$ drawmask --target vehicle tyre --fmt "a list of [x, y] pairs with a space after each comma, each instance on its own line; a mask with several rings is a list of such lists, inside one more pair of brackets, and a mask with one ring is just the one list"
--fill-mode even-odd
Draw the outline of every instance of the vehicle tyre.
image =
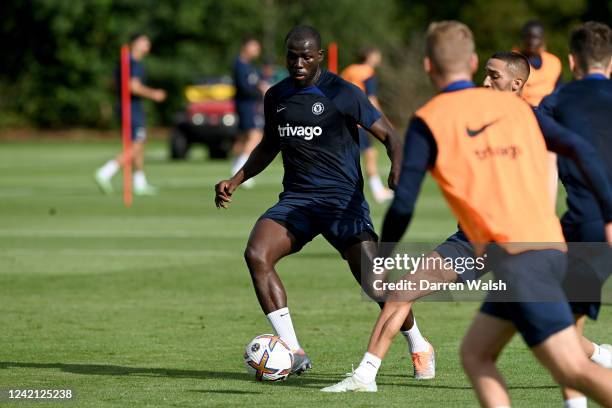
[[169, 142], [170, 154], [171, 159], [176, 160], [182, 160], [186, 159], [190, 147], [188, 139], [186, 135], [178, 128], [174, 128], [171, 133]]

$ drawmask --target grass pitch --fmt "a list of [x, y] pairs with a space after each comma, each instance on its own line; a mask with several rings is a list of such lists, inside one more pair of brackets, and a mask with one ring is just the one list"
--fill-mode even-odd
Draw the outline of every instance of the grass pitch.
[[[194, 159], [180, 164], [165, 161], [165, 146], [157, 141], [149, 145], [147, 167], [149, 180], [162, 189], [158, 197], [135, 198], [133, 209], [123, 209], [120, 192], [112, 196], [101, 196], [92, 180], [93, 170], [116, 151], [117, 143], [30, 142], [0, 144], [0, 376], [1, 404], [15, 407], [42, 406], [35, 402], [7, 402], [6, 389], [73, 389], [74, 400], [51, 404], [84, 407], [127, 406], [269, 406], [281, 403], [290, 407], [320, 404], [339, 406], [476, 406], [476, 399], [460, 367], [457, 352], [460, 341], [478, 305], [474, 303], [420, 302], [415, 309], [420, 328], [437, 349], [438, 376], [434, 381], [418, 382], [413, 379], [405, 340], [398, 338], [380, 370], [378, 394], [327, 395], [317, 390], [341, 379], [362, 358], [378, 307], [361, 299], [359, 290], [341, 257], [320, 237], [299, 253], [282, 261], [278, 268], [287, 290], [294, 323], [301, 342], [313, 360], [314, 370], [281, 384], [257, 383], [248, 377], [242, 363], [243, 346], [254, 336], [271, 330], [257, 303], [242, 256], [249, 231], [259, 215], [276, 201], [283, 169], [278, 160], [258, 178], [256, 189], [237, 191], [231, 210], [221, 211], [213, 207], [213, 184], [229, 172], [229, 163]], [[501, 358], [501, 367], [510, 387], [514, 406], [560, 406], [562, 397], [547, 373], [539, 367], [518, 338], [514, 340]], [[418, 204], [417, 215], [406, 240], [439, 242], [453, 232], [456, 224], [434, 184], [428, 179]], [[605, 307], [598, 325], [588, 325], [587, 333], [596, 341], [610, 340], [612, 321], [611, 307]], [[372, 204], [372, 216], [378, 229], [386, 206]]]

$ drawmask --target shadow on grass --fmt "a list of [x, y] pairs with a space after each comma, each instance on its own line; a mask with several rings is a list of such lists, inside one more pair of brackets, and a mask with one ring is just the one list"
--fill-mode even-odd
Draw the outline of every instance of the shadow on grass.
[[[236, 372], [215, 371], [201, 370], [191, 370], [160, 368], [136, 367], [130, 367], [113, 365], [91, 364], [42, 363], [18, 362], [0, 362], [0, 369], [20, 368], [43, 369], [54, 369], [73, 374], [92, 375], [123, 376], [177, 378], [199, 379], [208, 380], [238, 380], [242, 381], [253, 382], [253, 378], [246, 373]], [[303, 377], [296, 381], [288, 381], [280, 384], [284, 386], [303, 387], [307, 387], [311, 384], [315, 383], [320, 384], [322, 380], [316, 377]], [[224, 392], [222, 391], [201, 391], [204, 392]], [[318, 388], [320, 385], [312, 386]]]
[[252, 395], [263, 394], [263, 392], [244, 391], [242, 390], [188, 390], [193, 393], [214, 394], [219, 394], [240, 395]]
[[[40, 363], [18, 362], [0, 362], [0, 369], [20, 368], [43, 369], [57, 369], [67, 373], [87, 375], [128, 376], [196, 379], [211, 380], [238, 380], [248, 382], [253, 382], [253, 378], [246, 373], [202, 370], [191, 370], [160, 368], [131, 367], [112, 365], [90, 364]], [[333, 384], [342, 379], [339, 375], [309, 372], [305, 375], [297, 378], [293, 377], [285, 382], [274, 383], [274, 386], [318, 389]], [[471, 388], [468, 384], [462, 385], [445, 385], [428, 382], [396, 382], [391, 379], [389, 383], [386, 378], [407, 378], [399, 375], [380, 374], [377, 382], [379, 386], [393, 386], [415, 388], [462, 390], [470, 390]], [[194, 392], [226, 394], [256, 394], [260, 392], [232, 390], [190, 390]], [[557, 385], [533, 385], [531, 386], [509, 386], [509, 390], [556, 389]], [[270, 385], [265, 383], [261, 385]]]

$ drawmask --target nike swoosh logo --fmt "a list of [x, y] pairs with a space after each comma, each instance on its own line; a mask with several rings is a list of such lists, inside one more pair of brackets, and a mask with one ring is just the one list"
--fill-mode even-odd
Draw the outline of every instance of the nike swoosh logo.
[[283, 317], [289, 314], [290, 313], [285, 313], [283, 314], [279, 315], [282, 317]]
[[466, 127], [466, 129], [468, 136], [472, 137], [476, 137], [477, 136], [489, 127], [498, 122], [501, 119], [497, 119], [493, 121], [487, 124], [486, 124], [479, 129], [473, 130], [468, 127]]
[[277, 107], [276, 112], [278, 113], [287, 108], [285, 107], [287, 106], [279, 106], [281, 107]]

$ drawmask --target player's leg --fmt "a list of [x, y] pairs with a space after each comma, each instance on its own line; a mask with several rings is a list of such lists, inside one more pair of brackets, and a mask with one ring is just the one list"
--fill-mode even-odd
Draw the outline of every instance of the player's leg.
[[274, 220], [262, 218], [255, 225], [250, 235], [244, 255], [254, 286], [260, 306], [265, 314], [287, 307], [287, 299], [284, 287], [275, 269], [276, 263], [283, 257], [292, 253], [296, 243], [296, 239], [288, 229]]
[[94, 178], [98, 186], [103, 193], [108, 194], [113, 193], [113, 188], [111, 182], [112, 178], [116, 175], [123, 166], [125, 162], [126, 158], [124, 152], [121, 152], [115, 156], [115, 158], [108, 160], [104, 165], [97, 169], [94, 174]]
[[259, 143], [261, 142], [263, 135], [262, 130], [258, 128], [254, 128], [249, 130], [247, 134], [247, 139], [244, 148], [243, 153], [248, 157]]
[[[147, 136], [145, 127], [140, 125], [135, 125], [132, 129], [132, 162], [134, 167], [133, 178], [133, 190], [135, 195], [153, 195], [157, 194], [157, 189], [149, 184], [145, 175], [144, 168], [144, 163], [145, 147]], [[124, 160], [128, 160], [128, 158], [124, 158]]]
[[[409, 305], [398, 326], [391, 336], [389, 343], [398, 332], [401, 332], [408, 344], [408, 350], [411, 355], [414, 367], [414, 374], [416, 379], [431, 379], [435, 377], [435, 354], [432, 346], [424, 337], [421, 333], [418, 326], [412, 310], [411, 305]], [[364, 276], [362, 262], [366, 262], [371, 265], [376, 254], [378, 246], [376, 241], [366, 239], [347, 248], [343, 255], [347, 261], [353, 275], [360, 285], [365, 289], [371, 287], [372, 284], [370, 276], [374, 278], [371, 274]], [[379, 308], [384, 309], [386, 303], [378, 302]], [[369, 354], [373, 352], [368, 349]], [[382, 359], [383, 355], [378, 357]]]
[[260, 305], [277, 334], [289, 345], [295, 355], [292, 373], [300, 374], [311, 367], [311, 363], [298, 341], [287, 304], [287, 296], [281, 280], [275, 269], [276, 263], [283, 257], [292, 253], [298, 245], [296, 237], [287, 228], [276, 221], [266, 218], [261, 218], [256, 223], [250, 235], [244, 255]]
[[[234, 147], [235, 159], [232, 165], [231, 171], [232, 175], [236, 174], [245, 164], [250, 154], [261, 140], [263, 135], [262, 131], [258, 125], [258, 118], [256, 110], [256, 103], [252, 102], [236, 103], [237, 112], [239, 119], [239, 128], [242, 133]], [[248, 179], [242, 186], [248, 188], [254, 186], [254, 179]]]
[[[562, 393], [565, 403], [565, 408], [587, 408], [587, 399], [582, 393], [567, 387], [561, 387]], [[583, 350], [590, 358], [594, 351], [593, 343], [587, 340], [583, 335], [586, 316], [579, 316], [575, 315], [576, 325], [576, 330], [580, 338], [580, 343]]]
[[236, 143], [234, 149], [236, 156], [232, 169], [232, 175], [239, 171], [246, 162], [251, 153], [259, 143], [261, 141], [263, 134], [261, 130], [257, 128], [251, 128], [246, 130], [241, 138], [241, 140]]
[[590, 361], [582, 351], [580, 339], [574, 326], [570, 326], [552, 335], [540, 344], [532, 348], [532, 352], [538, 359], [551, 373], [555, 379], [560, 385], [577, 390], [593, 399], [603, 406], [612, 406], [612, 372]]
[[515, 329], [511, 322], [485, 313], [478, 313], [462, 342], [460, 353], [462, 364], [478, 396], [481, 406], [490, 407], [509, 407], [510, 403], [504, 380], [496, 367], [496, 362], [503, 349], [515, 333]]

